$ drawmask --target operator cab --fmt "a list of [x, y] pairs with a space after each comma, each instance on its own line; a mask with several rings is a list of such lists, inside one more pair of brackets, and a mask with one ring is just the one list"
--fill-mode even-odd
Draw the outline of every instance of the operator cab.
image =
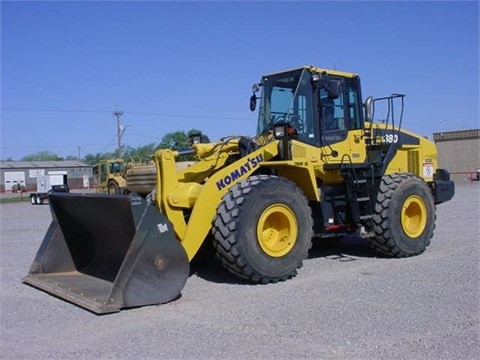
[[250, 109], [255, 111], [257, 98], [255, 93], [261, 89], [257, 130], [257, 135], [262, 135], [273, 129], [276, 125], [287, 124], [292, 127], [297, 140], [316, 146], [321, 146], [326, 143], [331, 144], [345, 140], [349, 130], [363, 128], [363, 118], [359, 76], [352, 74], [309, 67], [305, 67], [289, 71], [263, 76], [261, 83], [253, 86], [253, 94], [250, 100]]

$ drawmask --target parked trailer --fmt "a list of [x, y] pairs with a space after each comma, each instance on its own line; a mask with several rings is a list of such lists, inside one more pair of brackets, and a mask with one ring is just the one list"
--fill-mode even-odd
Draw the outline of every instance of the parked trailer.
[[67, 175], [42, 175], [37, 177], [37, 192], [30, 194], [30, 200], [32, 205], [41, 205], [45, 203], [48, 199], [48, 195], [53, 192], [56, 193], [69, 193], [69, 187], [67, 183]]

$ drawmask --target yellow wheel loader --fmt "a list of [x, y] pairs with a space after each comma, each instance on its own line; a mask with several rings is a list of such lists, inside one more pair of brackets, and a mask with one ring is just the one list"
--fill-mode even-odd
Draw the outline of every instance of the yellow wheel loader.
[[101, 161], [93, 166], [93, 173], [96, 183], [97, 187], [101, 192], [105, 192], [109, 194], [124, 194], [126, 189], [125, 173], [126, 169], [126, 165], [123, 159], [112, 159]]
[[[356, 74], [306, 66], [299, 68], [266, 75], [251, 89], [250, 110], [258, 110], [257, 135], [252, 138], [240, 136], [226, 137], [215, 143], [193, 142], [192, 151], [198, 161], [182, 169], [177, 169], [176, 162], [183, 153], [167, 149], [156, 151], [156, 187], [146, 198], [136, 194], [107, 196], [82, 194], [50, 194], [50, 201], [53, 220], [28, 274], [22, 281], [97, 313], [107, 313], [130, 307], [164, 303], [178, 297], [189, 275], [189, 265], [204, 244], [211, 242], [222, 265], [235, 276], [253, 283], [273, 283], [294, 277], [308, 254], [312, 241], [354, 234], [368, 239], [372, 248], [384, 255], [392, 257], [408, 257], [424, 252], [434, 234], [436, 205], [451, 199], [454, 194], [454, 185], [447, 170], [438, 168], [436, 146], [428, 139], [402, 129], [403, 95], [398, 94], [378, 99], [368, 98], [362, 103], [360, 79]], [[387, 103], [389, 111], [386, 119], [379, 123], [373, 121], [375, 108], [380, 102]], [[393, 108], [401, 106], [400, 116], [395, 118]]]

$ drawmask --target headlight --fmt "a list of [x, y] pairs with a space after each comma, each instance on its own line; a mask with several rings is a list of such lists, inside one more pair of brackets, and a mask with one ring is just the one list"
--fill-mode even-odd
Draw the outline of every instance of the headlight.
[[274, 127], [274, 137], [277, 138], [282, 138], [286, 137], [287, 133], [287, 124], [281, 124], [283, 125], [278, 125]]

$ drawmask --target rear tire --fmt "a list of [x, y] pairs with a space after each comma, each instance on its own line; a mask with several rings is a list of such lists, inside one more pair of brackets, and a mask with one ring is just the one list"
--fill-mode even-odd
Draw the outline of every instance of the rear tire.
[[373, 219], [375, 236], [370, 239], [370, 246], [376, 251], [387, 256], [400, 258], [417, 255], [423, 253], [429, 244], [433, 234], [436, 219], [435, 206], [431, 190], [422, 179], [412, 174], [404, 173], [397, 173], [384, 176], [380, 186]]
[[311, 245], [313, 220], [308, 202], [302, 191], [291, 181], [275, 176], [257, 175], [245, 180], [231, 188], [229, 192], [224, 196], [221, 203], [217, 209], [217, 214], [213, 226], [214, 245], [218, 257], [225, 268], [234, 275], [254, 283], [266, 283], [282, 281], [290, 278], [296, 275], [296, 270], [301, 267]]
[[37, 203], [37, 197], [36, 195], [32, 195], [31, 197], [30, 195], [30, 200], [32, 205], [36, 205]]

